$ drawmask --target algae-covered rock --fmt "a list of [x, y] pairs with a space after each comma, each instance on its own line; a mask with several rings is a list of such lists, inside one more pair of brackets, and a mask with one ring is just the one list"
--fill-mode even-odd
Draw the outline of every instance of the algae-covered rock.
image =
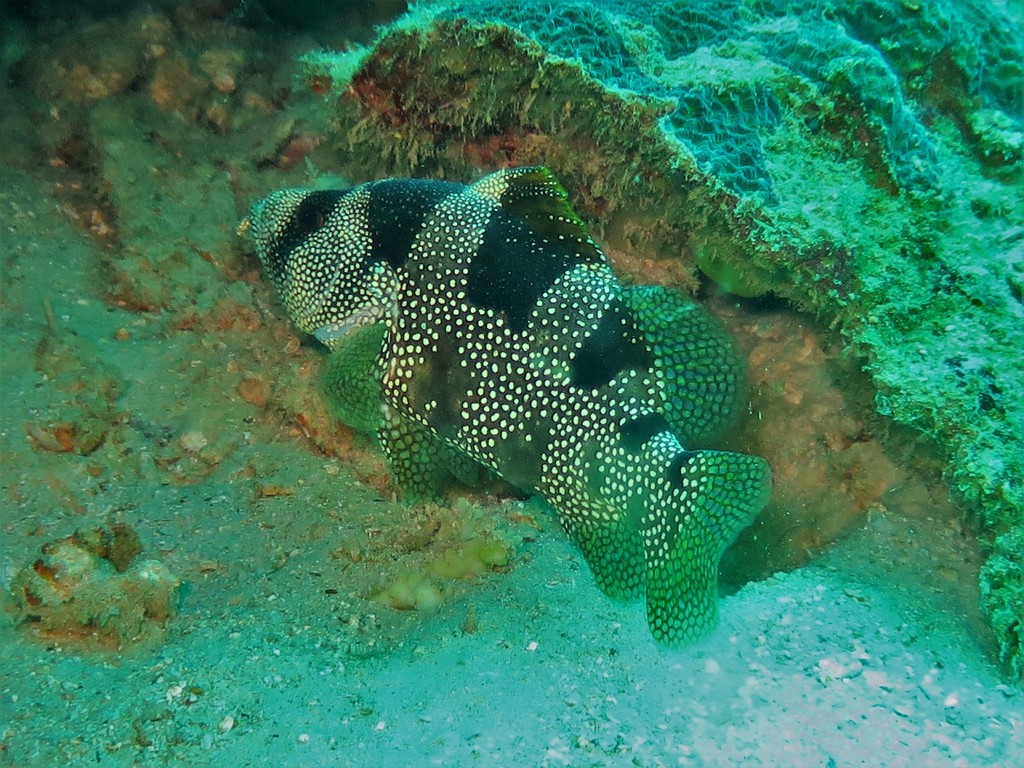
[[996, 539], [994, 551], [985, 564], [982, 573], [982, 603], [1000, 640], [1000, 657], [1017, 677], [1024, 678], [1024, 566], [1021, 554], [1024, 550], [1024, 526], [1017, 526]]
[[[354, 62], [320, 54], [304, 57], [307, 79], [323, 73], [338, 90], [335, 149], [341, 163], [368, 176], [426, 175], [468, 179], [495, 166], [547, 164], [560, 176], [617, 265], [629, 264], [693, 291], [708, 277], [741, 295], [774, 294], [812, 312], [844, 335], [850, 353], [862, 356], [876, 386], [878, 412], [933, 438], [946, 454], [946, 481], [982, 523], [983, 538], [1024, 529], [1024, 387], [1022, 278], [1024, 259], [1024, 206], [1021, 202], [1024, 65], [1012, 10], [981, 2], [866, 0], [858, 2], [661, 2], [639, 4], [618, 0], [534, 4], [479, 0], [435, 4], [388, 27], [362, 58], [343, 94], [336, 75]], [[997, 564], [983, 572], [985, 599], [1004, 657], [1021, 674], [1020, 622], [1004, 618], [1020, 608], [1022, 552], [1001, 536]]]
[[39, 557], [20, 571], [11, 582], [11, 592], [20, 620], [40, 639], [64, 644], [71, 643], [117, 648], [126, 643], [161, 638], [168, 621], [176, 614], [180, 581], [160, 560], [139, 558], [142, 548], [138, 535], [126, 525], [116, 524], [109, 528], [83, 529], [68, 537], [47, 543], [41, 549]]

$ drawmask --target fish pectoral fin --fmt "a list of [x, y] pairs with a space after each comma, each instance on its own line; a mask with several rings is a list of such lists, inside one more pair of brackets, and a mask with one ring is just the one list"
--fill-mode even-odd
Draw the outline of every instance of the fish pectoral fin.
[[373, 433], [380, 429], [383, 422], [382, 405], [382, 392], [383, 370], [380, 359], [387, 327], [381, 322], [357, 328], [339, 339], [339, 343], [326, 361], [321, 379], [321, 391], [333, 416], [343, 423], [361, 431]]
[[454, 480], [470, 485], [481, 483], [486, 474], [480, 464], [446, 442], [427, 427], [393, 409], [387, 409], [383, 425], [378, 433], [383, 448], [392, 470], [394, 483], [401, 489], [408, 500], [437, 498], [446, 487]]
[[603, 507], [583, 511], [574, 509], [572, 515], [559, 511], [559, 518], [569, 537], [582, 552], [599, 588], [606, 594], [615, 599], [627, 599], [642, 596], [644, 588], [644, 562], [642, 541], [634, 526], [621, 515]]
[[723, 552], [752, 521], [767, 502], [770, 491], [770, 473], [767, 463], [759, 457], [716, 451], [685, 452], [671, 471], [679, 475], [666, 480], [671, 487], [664, 513], [642, 529], [646, 574], [646, 600], [649, 627], [656, 639], [668, 645], [678, 645], [706, 634], [717, 622], [717, 585], [718, 565]]

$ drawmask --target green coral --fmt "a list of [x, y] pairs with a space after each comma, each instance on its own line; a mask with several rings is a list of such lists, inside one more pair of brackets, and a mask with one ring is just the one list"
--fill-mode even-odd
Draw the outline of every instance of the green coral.
[[750, 298], [758, 297], [777, 289], [785, 284], [785, 271], [781, 269], [768, 269], [750, 260], [735, 239], [713, 236], [704, 240], [694, 251], [694, 261], [701, 272], [724, 291], [741, 297]]

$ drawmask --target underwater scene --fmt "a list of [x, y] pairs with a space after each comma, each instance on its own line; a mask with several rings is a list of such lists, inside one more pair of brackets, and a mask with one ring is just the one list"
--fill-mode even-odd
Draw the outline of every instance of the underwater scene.
[[985, 766], [1024, 766], [1024, 7], [1020, 0], [319, 0], [7, 0], [0, 24], [0, 766], [218, 767], [533, 766]]

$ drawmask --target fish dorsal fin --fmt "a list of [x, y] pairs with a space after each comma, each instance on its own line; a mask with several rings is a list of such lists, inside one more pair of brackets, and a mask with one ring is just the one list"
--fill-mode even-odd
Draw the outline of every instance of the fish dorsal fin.
[[654, 367], [663, 379], [665, 400], [660, 411], [686, 446], [705, 445], [724, 434], [737, 421], [746, 400], [746, 380], [745, 371], [732, 339], [718, 321], [687, 297], [664, 287], [652, 286], [634, 286], [623, 289], [622, 300], [631, 312], [655, 361]]
[[470, 188], [473, 192], [493, 201], [508, 213], [520, 219], [540, 235], [553, 241], [562, 241], [573, 245], [585, 260], [603, 260], [603, 255], [587, 231], [585, 225], [573, 209], [569, 201], [568, 194], [550, 169], [544, 166], [501, 169], [478, 180]]

